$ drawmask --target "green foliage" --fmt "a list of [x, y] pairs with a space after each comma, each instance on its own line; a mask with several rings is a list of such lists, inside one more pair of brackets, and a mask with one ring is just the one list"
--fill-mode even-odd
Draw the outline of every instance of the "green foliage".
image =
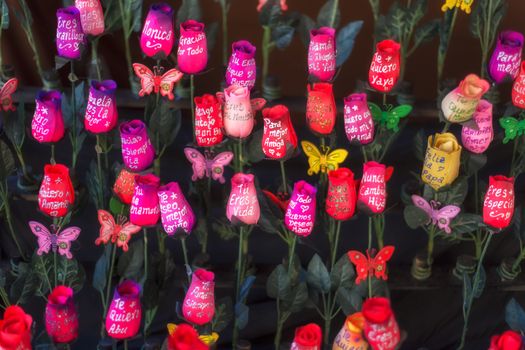
[[1, 0], [0, 9], [1, 7], [1, 14], [0, 27], [3, 31], [4, 30], [9, 28], [10, 20], [9, 13], [9, 9], [7, 5], [6, 0]]
[[322, 293], [329, 293], [331, 289], [331, 282], [330, 275], [326, 267], [319, 256], [320, 255], [315, 254], [308, 265], [307, 272], [307, 280], [308, 284], [314, 291]]
[[517, 301], [513, 297], [507, 304], [505, 308], [505, 320], [506, 322], [512, 330], [517, 331], [523, 333], [525, 330], [525, 311]]
[[476, 5], [470, 17], [470, 30], [473, 36], [479, 38], [488, 48], [492, 47], [495, 38], [497, 34], [497, 30], [506, 12], [507, 6], [504, 0], [481, 0], [476, 1]]
[[212, 224], [213, 231], [217, 233], [220, 237], [221, 239], [225, 240], [229, 240], [234, 238], [238, 236], [238, 233], [232, 225], [225, 219], [220, 219], [222, 220], [218, 220]]
[[179, 109], [171, 109], [168, 103], [162, 102], [155, 108], [149, 120], [149, 127], [152, 140], [153, 140], [159, 155], [162, 155], [166, 148], [173, 143], [180, 130], [181, 124], [181, 113]]
[[219, 333], [223, 331], [231, 322], [233, 319], [233, 305], [232, 301], [230, 297], [227, 297], [220, 299], [216, 302], [215, 313], [214, 317], [212, 321], [212, 331]]
[[92, 160], [88, 169], [86, 178], [87, 186], [90, 197], [96, 208], [104, 208], [106, 201], [105, 197], [107, 192], [107, 183], [105, 175], [100, 178], [99, 179], [96, 161]]
[[118, 259], [117, 270], [120, 277], [124, 279], [131, 279], [137, 281], [141, 280], [143, 278], [144, 256], [144, 245], [142, 240], [137, 240], [130, 243], [128, 251], [123, 253]]
[[0, 140], [0, 158], [1, 156], [0, 165], [0, 180], [3, 184], [11, 174], [16, 170], [15, 163], [12, 153], [8, 145], [4, 141]]
[[199, 0], [182, 0], [182, 4], [180, 6], [176, 16], [176, 28], [179, 28], [181, 23], [185, 21], [190, 19], [200, 21], [202, 20], [202, 12]]
[[404, 218], [406, 223], [411, 229], [415, 229], [428, 223], [429, 217], [427, 213], [422, 209], [414, 205], [407, 205], [404, 210]]
[[339, 1], [337, 0], [328, 0], [321, 8], [318, 14], [317, 18], [317, 22], [318, 26], [325, 26], [334, 28], [338, 27], [340, 23], [341, 15], [338, 5]]
[[364, 298], [355, 290], [344, 287], [339, 287], [336, 292], [336, 299], [344, 314], [348, 316], [353, 313], [361, 310], [362, 303]]
[[3, 128], [6, 135], [15, 148], [21, 149], [24, 143], [25, 139], [26, 132], [25, 128], [26, 116], [25, 109], [25, 105], [22, 101], [18, 107], [15, 116], [14, 113], [9, 113], [6, 118], [2, 119], [4, 124]]
[[339, 67], [349, 58], [354, 48], [355, 40], [361, 29], [363, 24], [362, 20], [350, 22], [340, 29], [337, 34], [336, 43], [337, 50], [336, 61], [336, 66]]
[[104, 246], [103, 253], [96, 262], [94, 271], [93, 276], [92, 286], [101, 293], [105, 293], [110, 264], [112, 245], [108, 244]]
[[336, 263], [330, 273], [330, 276], [332, 291], [336, 290], [340, 288], [350, 289], [354, 286], [355, 274], [354, 266], [351, 263], [346, 254], [344, 254]]
[[473, 232], [479, 229], [484, 227], [483, 220], [481, 216], [476, 214], [466, 213], [461, 213], [452, 220], [449, 226], [451, 229], [451, 234], [447, 234], [444, 230], [438, 230], [437, 234], [441, 235], [446, 238], [459, 238], [468, 233]]
[[423, 195], [424, 198], [434, 198], [439, 202], [444, 205], [460, 205], [464, 202], [466, 197], [468, 193], [468, 178], [464, 176], [460, 176], [450, 185], [444, 187], [437, 191], [433, 190], [430, 186], [426, 185], [424, 186]]

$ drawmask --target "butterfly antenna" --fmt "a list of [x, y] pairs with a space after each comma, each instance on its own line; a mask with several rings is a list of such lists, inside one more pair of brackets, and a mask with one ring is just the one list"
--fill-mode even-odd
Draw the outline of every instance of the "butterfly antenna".
[[153, 68], [154, 74], [155, 76], [159, 76], [163, 74], [164, 69], [165, 68], [159, 65], [158, 66], [154, 66]]

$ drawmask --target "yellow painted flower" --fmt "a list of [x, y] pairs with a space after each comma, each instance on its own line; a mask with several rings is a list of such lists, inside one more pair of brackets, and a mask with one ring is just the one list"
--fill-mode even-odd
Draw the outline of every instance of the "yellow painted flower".
[[423, 182], [431, 186], [434, 190], [438, 190], [442, 187], [451, 184], [457, 177], [459, 173], [461, 150], [462, 148], [459, 144], [455, 136], [451, 133], [436, 134], [429, 136], [427, 149], [421, 175]]
[[456, 7], [460, 8], [463, 11], [468, 14], [472, 13], [471, 12], [471, 8], [474, 2], [474, 0], [445, 0], [445, 2], [442, 7], [441, 10], [444, 12], [455, 8]]

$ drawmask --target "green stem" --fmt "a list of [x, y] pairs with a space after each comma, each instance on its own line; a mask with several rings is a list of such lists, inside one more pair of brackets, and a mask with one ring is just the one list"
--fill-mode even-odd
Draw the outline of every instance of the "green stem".
[[514, 172], [515, 170], [515, 165], [517, 150], [518, 142], [519, 138], [517, 136], [514, 140], [513, 147], [512, 157], [510, 171], [510, 175], [511, 177], [515, 176]]
[[189, 276], [187, 272], [186, 274], [187, 268], [191, 268], [191, 266], [189, 262], [187, 249], [186, 242], [186, 237], [184, 237], [180, 239], [182, 248], [185, 265], [185, 271], [188, 281], [189, 284], [191, 284], [191, 277]]
[[51, 152], [50, 163], [52, 164], [56, 164], [55, 157], [55, 145], [53, 142], [51, 145]]
[[128, 350], [128, 340], [126, 339], [124, 339], [124, 350]]
[[241, 138], [239, 138], [238, 141], [238, 162], [239, 172], [243, 172], [243, 142]]
[[275, 350], [280, 350], [281, 339], [282, 335], [282, 331], [284, 322], [281, 322], [280, 302], [280, 298], [278, 296], [276, 301], [277, 315], [277, 324], [276, 333], [274, 339], [274, 346]]
[[[95, 149], [97, 157], [97, 171], [98, 181], [99, 185], [103, 187], [103, 177], [102, 166], [101, 151], [102, 153], [100, 134], [96, 134], [96, 145]], [[104, 190], [105, 189], [101, 188], [97, 190], [99, 196], [98, 201], [99, 201], [98, 206], [98, 208], [103, 209], [104, 209]]]
[[269, 70], [269, 60], [270, 54], [273, 48], [271, 44], [271, 34], [272, 30], [270, 26], [263, 26], [263, 31], [262, 54], [263, 61], [262, 76], [262, 83], [264, 86]]
[[222, 0], [220, 1], [222, 13], [222, 52], [223, 50], [222, 54], [223, 66], [226, 66], [228, 63], [228, 7], [229, 7], [227, 3], [228, 0]]
[[7, 293], [4, 288], [5, 287], [0, 287], [0, 296], [5, 307], [6, 308], [11, 305], [11, 304], [8, 297]]
[[143, 228], [143, 232], [144, 252], [144, 282], [146, 283], [148, 280], [148, 245], [147, 228]]
[[116, 253], [117, 249], [116, 244], [114, 244], [110, 243], [112, 248], [111, 257], [110, 267], [108, 271], [108, 277], [106, 285], [106, 296], [104, 302], [105, 306], [103, 319], [105, 320], [107, 313], [109, 305], [110, 298], [110, 294], [112, 287], [112, 283], [114, 266], [116, 258]]
[[280, 167], [282, 184], [283, 193], [286, 195], [288, 194], [288, 189], [287, 184], [286, 173], [285, 169], [284, 162], [282, 159], [279, 163], [280, 163]]
[[450, 42], [455, 25], [459, 8], [455, 7], [453, 11], [453, 15], [450, 26], [447, 33], [446, 39], [446, 43], [444, 46], [444, 50], [438, 50], [438, 54], [437, 75], [437, 82], [439, 88], [439, 83], [442, 79], [444, 66], [448, 52]]
[[14, 242], [16, 246], [21, 258], [26, 261], [27, 259], [25, 255], [17, 238], [17, 236], [13, 226], [12, 215], [8, 194], [8, 186], [5, 182], [0, 188], [0, 195], [4, 204], [4, 210], [5, 216], [9, 231]]
[[448, 132], [449, 129], [451, 125], [451, 123], [447, 121], [446, 123], [445, 121], [445, 125], [442, 130], [441, 133], [445, 133]]
[[76, 106], [75, 85], [74, 76], [75, 78], [74, 67], [74, 63], [72, 59], [70, 62], [70, 71], [71, 93], [71, 101], [72, 123], [72, 130], [70, 130], [70, 134], [72, 146], [72, 172], [74, 173], [76, 168], [76, 164], [79, 150], [77, 150], [77, 121]]
[[133, 73], [132, 62], [130, 48], [129, 39], [130, 35], [129, 28], [130, 27], [129, 20], [128, 16], [124, 8], [122, 0], [118, 0], [120, 9], [123, 27], [124, 36], [124, 40], [126, 60], [128, 67], [128, 75], [130, 78], [134, 76]]
[[55, 250], [53, 253], [54, 275], [54, 287], [56, 288], [58, 284], [57, 281], [58, 276], [57, 261], [57, 253]]
[[295, 256], [296, 246], [298, 238], [296, 234], [293, 234], [293, 236], [291, 244], [289, 248], [289, 254], [288, 269], [288, 273], [289, 275], [292, 270]]
[[194, 80], [194, 76], [192, 73], [190, 76], [190, 105], [192, 116], [192, 130], [193, 140], [194, 144], [196, 142], [195, 129], [195, 114], [194, 97], [195, 93]]
[[[240, 289], [242, 282], [244, 278], [244, 253], [243, 255], [245, 241], [246, 237], [245, 236], [244, 227], [240, 225], [239, 230], [239, 241], [238, 252], [237, 269], [236, 288], [236, 292], [235, 294], [237, 303], [241, 303], [240, 296]], [[235, 350], [238, 340], [239, 334], [239, 330], [237, 317], [235, 317], [234, 321], [233, 336], [232, 345]]]
[[387, 95], [385, 92], [382, 97], [383, 108], [385, 108], [387, 104]]
[[[467, 300], [467, 306], [464, 319], [464, 323], [461, 338], [460, 344], [457, 350], [462, 350], [465, 344], [466, 336], [468, 329], [468, 323], [473, 302], [475, 297], [474, 295], [474, 291], [472, 290], [469, 295], [466, 296]], [[479, 283], [480, 274], [484, 258], [488, 247], [492, 238], [493, 234], [489, 232], [489, 235], [483, 247], [477, 266], [476, 271], [474, 275], [472, 285], [474, 289]]]
[[[372, 247], [372, 218], [373, 217], [369, 216], [368, 221], [368, 249], [369, 251]], [[371, 298], [372, 296], [372, 286], [371, 281], [372, 283], [371, 277], [372, 277], [370, 273], [368, 275], [368, 297]]]
[[384, 245], [383, 237], [384, 235], [384, 213], [381, 213], [376, 216], [372, 217], [373, 219], [374, 229], [379, 250], [380, 249], [382, 249]]
[[335, 238], [333, 242], [333, 245], [331, 253], [331, 266], [330, 271], [332, 270], [337, 258], [337, 253], [340, 236], [341, 226], [341, 222], [342, 221], [338, 220], [336, 225]]
[[41, 256], [39, 256], [39, 259], [42, 267], [43, 275], [45, 275], [45, 278], [49, 288], [50, 293], [53, 290], [49, 277], [47, 273], [45, 263], [44, 265], [43, 257]]
[[432, 266], [433, 258], [434, 241], [435, 237], [436, 229], [435, 225], [432, 225], [429, 231], [429, 233], [427, 245], [427, 264], [430, 268], [431, 264]]
[[92, 63], [93, 61], [96, 69], [97, 77], [98, 81], [101, 81], [102, 79], [101, 71], [100, 68], [98, 60], [98, 49], [99, 37], [96, 37], [92, 42], [91, 48], [92, 54]]

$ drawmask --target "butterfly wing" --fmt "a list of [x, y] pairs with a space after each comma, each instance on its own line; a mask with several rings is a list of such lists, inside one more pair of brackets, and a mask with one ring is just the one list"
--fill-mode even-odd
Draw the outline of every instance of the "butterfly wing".
[[225, 183], [224, 175], [224, 166], [227, 166], [232, 160], [235, 155], [231, 152], [227, 151], [219, 154], [212, 160], [211, 165], [211, 169], [208, 169], [211, 171], [211, 175], [214, 180], [218, 181], [222, 184]]
[[394, 246], [386, 246], [382, 248], [372, 260], [372, 266], [374, 270], [375, 276], [377, 279], [381, 278], [386, 281], [388, 277], [386, 274], [386, 264], [391, 258], [394, 252], [395, 248]]
[[169, 101], [174, 99], [173, 89], [174, 85], [183, 77], [183, 73], [178, 70], [174, 68], [169, 70], [164, 74], [162, 76], [160, 80], [160, 92], [162, 96], [168, 96]]
[[49, 230], [42, 224], [35, 221], [30, 221], [29, 224], [30, 228], [33, 233], [37, 238], [39, 247], [37, 251], [38, 256], [43, 254], [43, 252], [47, 254], [50, 250], [52, 245], [51, 234]]
[[206, 166], [206, 160], [204, 156], [200, 152], [195, 149], [188, 147], [187, 146], [184, 150], [185, 155], [188, 160], [192, 165], [193, 174], [192, 177], [192, 181], [203, 178], [206, 174], [207, 167]]
[[386, 123], [387, 129], [392, 130], [396, 132], [400, 130], [399, 129], [398, 125], [401, 119], [407, 116], [412, 110], [412, 106], [408, 105], [401, 105], [394, 108], [386, 114]]
[[339, 166], [339, 164], [343, 163], [347, 156], [348, 156], [348, 152], [344, 149], [336, 149], [328, 154], [326, 167], [329, 170], [337, 170]]
[[71, 243], [77, 239], [80, 234], [81, 229], [77, 227], [69, 227], [57, 233], [57, 242], [58, 252], [62, 255], [66, 256], [69, 260], [73, 257], [70, 251]]
[[218, 341], [219, 337], [218, 333], [214, 332], [212, 334], [206, 335], [199, 335], [199, 339], [207, 345], [215, 344]]
[[131, 223], [132, 222], [127, 222], [122, 226], [121, 230], [117, 234], [117, 246], [122, 248], [124, 252], [128, 251], [128, 243], [131, 238], [132, 235], [135, 234], [141, 230], [141, 226], [136, 225]]
[[449, 226], [451, 220], [455, 218], [460, 212], [460, 207], [453, 205], [448, 205], [435, 212], [435, 218], [439, 228], [442, 229], [447, 233], [451, 234], [451, 229]]
[[321, 154], [318, 148], [312, 143], [308, 141], [301, 141], [301, 145], [304, 152], [308, 158], [309, 168], [307, 172], [309, 176], [313, 174], [318, 174], [321, 168]]
[[18, 86], [18, 79], [16, 78], [11, 78], [6, 82], [0, 90], [0, 94], [1, 108], [5, 111], [11, 110], [14, 111], [15, 109], [11, 95], [15, 92]]
[[372, 115], [373, 120], [377, 122], [381, 122], [382, 116], [382, 110], [377, 104], [370, 102], [368, 102], [368, 106], [370, 111]]
[[358, 251], [352, 250], [347, 253], [350, 260], [356, 267], [357, 276], [355, 281], [357, 285], [363, 280], [365, 280], [368, 276], [370, 267], [369, 260], [364, 254]]
[[518, 134], [518, 127], [519, 123], [517, 119], [513, 117], [503, 117], [499, 120], [500, 126], [504, 129], [505, 133], [505, 136], [503, 142], [505, 144], [514, 139]]
[[134, 63], [133, 68], [135, 73], [140, 79], [141, 85], [141, 89], [139, 92], [139, 96], [144, 96], [145, 94], [149, 95], [153, 90], [155, 86], [155, 78], [153, 72], [149, 68], [142, 64], [138, 63]]
[[99, 237], [95, 241], [96, 246], [102, 244], [100, 243], [106, 244], [111, 240], [114, 242], [116, 223], [112, 215], [108, 212], [104, 210], [100, 209], [98, 212], [98, 219], [101, 226], [99, 233]]
[[422, 197], [418, 195], [412, 195], [411, 197], [413, 204], [424, 211], [428, 216], [428, 220], [426, 224], [430, 223], [431, 220], [433, 220], [433, 209], [429, 203], [428, 201], [427, 201]]

